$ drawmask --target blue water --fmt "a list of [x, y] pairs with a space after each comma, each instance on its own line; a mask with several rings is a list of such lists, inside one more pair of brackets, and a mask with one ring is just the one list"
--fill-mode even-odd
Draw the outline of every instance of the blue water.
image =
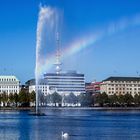
[[66, 132], [70, 135], [68, 139], [69, 140], [140, 140], [140, 111], [106, 111], [88, 110], [72, 109], [68, 110], [62, 109], [49, 109], [51, 110], [46, 110], [47, 116], [40, 116], [40, 117], [28, 115], [29, 112], [25, 111], [10, 111], [0, 112], [0, 140], [62, 140], [61, 135], [62, 131]]

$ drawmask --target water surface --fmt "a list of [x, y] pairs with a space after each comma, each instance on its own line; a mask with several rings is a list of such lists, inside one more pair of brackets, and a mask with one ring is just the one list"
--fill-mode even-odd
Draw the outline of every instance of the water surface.
[[123, 139], [130, 140], [139, 140], [140, 138], [140, 111], [135, 111], [131, 110], [127, 111], [103, 111], [99, 110], [99, 111], [95, 110], [71, 109], [65, 110], [67, 109], [48, 109], [46, 110], [47, 116], [38, 116], [40, 117], [28, 115], [29, 111], [8, 111], [0, 112], [0, 140], [62, 140], [61, 135], [62, 131], [66, 132], [70, 135], [68, 140], [125, 140]]

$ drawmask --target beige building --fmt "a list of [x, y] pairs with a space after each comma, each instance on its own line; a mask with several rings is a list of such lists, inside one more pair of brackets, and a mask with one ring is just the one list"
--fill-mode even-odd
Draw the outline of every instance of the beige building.
[[109, 95], [111, 95], [116, 94], [116, 95], [129, 93], [130, 94], [133, 96], [136, 94], [140, 94], [140, 77], [110, 77], [102, 81], [101, 86], [100, 84], [100, 89], [101, 93], [105, 92]]

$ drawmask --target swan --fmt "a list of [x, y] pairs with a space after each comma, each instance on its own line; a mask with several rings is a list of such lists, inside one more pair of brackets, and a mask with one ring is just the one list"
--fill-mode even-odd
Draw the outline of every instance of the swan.
[[68, 136], [68, 133], [63, 133], [63, 130], [62, 132], [62, 138], [68, 138], [69, 134]]

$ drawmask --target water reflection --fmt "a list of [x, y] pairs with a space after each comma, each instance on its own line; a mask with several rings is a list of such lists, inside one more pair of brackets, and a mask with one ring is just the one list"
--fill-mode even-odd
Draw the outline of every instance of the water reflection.
[[123, 139], [131, 140], [136, 139], [134, 140], [139, 140], [140, 138], [140, 132], [139, 134], [140, 128], [140, 112], [138, 111], [106, 111], [84, 110], [80, 110], [72, 109], [68, 110], [62, 109], [48, 109], [50, 110], [46, 110], [47, 116], [40, 116], [40, 117], [28, 115], [28, 112], [16, 112], [10, 111], [4, 112], [0, 112], [0, 139], [5, 140], [62, 140], [62, 131], [68, 133], [69, 135], [68, 140], [102, 140], [100, 139], [109, 140], [125, 140]]

